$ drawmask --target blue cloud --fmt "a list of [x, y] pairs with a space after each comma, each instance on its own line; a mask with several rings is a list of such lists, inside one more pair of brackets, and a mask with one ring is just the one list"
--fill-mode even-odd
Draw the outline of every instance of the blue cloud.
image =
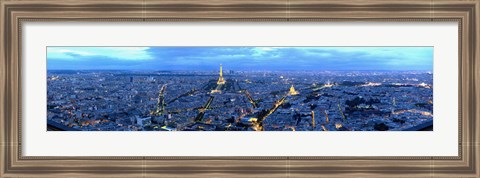
[[219, 64], [223, 64], [225, 69], [238, 70], [427, 70], [431, 71], [433, 64], [433, 47], [147, 47], [74, 47], [47, 47], [47, 54], [48, 69], [113, 69], [136, 70], [216, 70]]
[[98, 58], [104, 57], [121, 60], [148, 60], [154, 58], [150, 54], [148, 50], [151, 48], [147, 47], [47, 47], [47, 59], [52, 60], [79, 60], [85, 57], [89, 58], [100, 57]]

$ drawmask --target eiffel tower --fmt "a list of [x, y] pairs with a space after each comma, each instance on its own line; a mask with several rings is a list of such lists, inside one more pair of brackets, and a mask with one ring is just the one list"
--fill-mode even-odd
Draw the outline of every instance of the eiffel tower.
[[222, 64], [220, 64], [219, 78], [218, 79], [217, 83], [218, 85], [222, 85], [225, 84], [225, 81], [223, 77]]

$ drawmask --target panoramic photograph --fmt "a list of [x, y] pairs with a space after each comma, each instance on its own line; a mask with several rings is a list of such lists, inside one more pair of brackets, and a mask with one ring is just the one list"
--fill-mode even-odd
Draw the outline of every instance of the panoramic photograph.
[[262, 46], [244, 47], [240, 46], [216, 47], [86, 47], [48, 46], [47, 51], [47, 131], [54, 131], [433, 131], [433, 47], [424, 46], [412, 47], [266, 47]]

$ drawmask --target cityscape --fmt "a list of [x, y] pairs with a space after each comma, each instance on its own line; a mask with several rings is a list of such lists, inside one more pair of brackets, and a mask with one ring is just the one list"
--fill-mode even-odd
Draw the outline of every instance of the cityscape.
[[[229, 55], [205, 52], [210, 48], [221, 49], [227, 47], [175, 47], [176, 51], [189, 51], [189, 53], [170, 53], [162, 64], [171, 64], [157, 69], [127, 68], [136, 63], [142, 64], [146, 61], [131, 57], [132, 64], [126, 65], [122, 58], [113, 58], [107, 63], [126, 68], [83, 68], [70, 61], [78, 59], [82, 64], [89, 63], [80, 58], [103, 60], [107, 60], [105, 56], [101, 57], [94, 52], [100, 51], [104, 54], [109, 53], [104, 49], [68, 49], [60, 47], [49, 47], [47, 57], [47, 130], [52, 131], [433, 131], [433, 79], [432, 70], [433, 52], [431, 48], [427, 47], [421, 51], [399, 47], [372, 48], [362, 47], [346, 49], [339, 47], [315, 47], [296, 49], [296, 47], [263, 49], [262, 55], [258, 55], [259, 47], [243, 47], [239, 52], [234, 49], [225, 50]], [[324, 66], [315, 71], [312, 66], [300, 67], [302, 62], [285, 60], [286, 64], [274, 64], [269, 59], [306, 57], [305, 52], [320, 51], [324, 53], [313, 53], [316, 61], [327, 58], [326, 52], [335, 51], [337, 55], [329, 58], [340, 60], [342, 54], [361, 56], [368, 52], [381, 57], [388, 56], [386, 63], [368, 64], [367, 59], [359, 58], [355, 61], [366, 62], [348, 66], [348, 61], [344, 60], [342, 66], [332, 63], [323, 62]], [[410, 64], [392, 64], [393, 55], [405, 56], [412, 59], [418, 57], [405, 55], [406, 51], [410, 54], [426, 53], [419, 56], [428, 63], [424, 68], [408, 70], [409, 65], [421, 65], [420, 57]], [[143, 49], [121, 54], [123, 56], [143, 56], [150, 62], [160, 55], [140, 53]], [[202, 61], [209, 60], [199, 57], [205, 55], [216, 59], [209, 63], [194, 64], [194, 59], [185, 64], [180, 62], [187, 60], [187, 55], [193, 55]], [[248, 58], [263, 58], [267, 61], [259, 61], [255, 67], [251, 67], [241, 62], [249, 63]], [[112, 55], [119, 55], [117, 50], [124, 51], [129, 49], [112, 48]], [[168, 47], [157, 47], [156, 51], [173, 50]], [[287, 55], [272, 55], [285, 53], [281, 50], [291, 50]], [[115, 64], [114, 60], [120, 60], [119, 64]], [[366, 70], [360, 70], [354, 67], [360, 67]], [[154, 56], [151, 60], [147, 55]], [[240, 61], [237, 65], [234, 60]]]

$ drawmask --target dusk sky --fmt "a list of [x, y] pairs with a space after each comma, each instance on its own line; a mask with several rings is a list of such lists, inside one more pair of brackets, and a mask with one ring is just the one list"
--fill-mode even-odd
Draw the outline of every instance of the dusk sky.
[[423, 70], [432, 71], [433, 61], [433, 47], [47, 47], [47, 70], [170, 70], [218, 70], [219, 64], [223, 64], [225, 70], [266, 70], [270, 71], [281, 70]]

